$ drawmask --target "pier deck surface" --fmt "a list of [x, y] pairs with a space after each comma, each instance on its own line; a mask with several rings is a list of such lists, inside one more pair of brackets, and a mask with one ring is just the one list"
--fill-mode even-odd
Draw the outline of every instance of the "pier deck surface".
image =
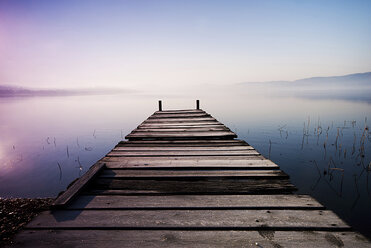
[[236, 139], [235, 133], [202, 110], [172, 110], [170, 111], [157, 111], [134, 130], [110, 152], [93, 166], [55, 201], [53, 210], [44, 212], [28, 224], [25, 229], [16, 236], [14, 247], [371, 247], [370, 242], [360, 234], [355, 232], [335, 214], [310, 196], [294, 194], [295, 186], [290, 183], [289, 178], [275, 163], [265, 158], [251, 146], [244, 141]]

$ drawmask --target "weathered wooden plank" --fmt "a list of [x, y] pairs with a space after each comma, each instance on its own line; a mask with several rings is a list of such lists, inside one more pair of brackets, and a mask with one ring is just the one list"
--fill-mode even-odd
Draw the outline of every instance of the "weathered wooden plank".
[[275, 170], [280, 168], [276, 165], [265, 164], [259, 165], [217, 165], [215, 166], [211, 165], [207, 165], [201, 166], [193, 165], [189, 166], [185, 165], [140, 165], [136, 164], [130, 165], [124, 163], [114, 162], [108, 162], [106, 165], [107, 168], [112, 169], [118, 169], [125, 170], [129, 169], [144, 170], [164, 170], [168, 169], [177, 170], [192, 170], [196, 169], [207, 170]]
[[128, 168], [130, 167], [137, 168], [141, 167], [146, 168], [154, 167], [153, 168], [159, 167], [182, 168], [190, 168], [194, 167], [199, 168], [239, 168], [243, 169], [254, 168], [278, 168], [278, 165], [269, 160], [264, 160], [256, 156], [258, 158], [249, 157], [250, 159], [235, 160], [231, 160], [203, 159], [194, 160], [189, 157], [183, 157], [180, 159], [177, 157], [169, 158], [161, 157], [104, 157], [101, 161], [106, 163], [106, 168]]
[[44, 248], [59, 247], [78, 247], [99, 248], [126, 247], [130, 248], [135, 247], [149, 247], [153, 248], [168, 247], [204, 247], [208, 248], [215, 247], [260, 247], [269, 248], [288, 247], [295, 248], [299, 247], [306, 248], [350, 247], [359, 248], [366, 248], [371, 247], [370, 243], [366, 238], [359, 234], [354, 232], [337, 232], [315, 231], [276, 231], [272, 230], [250, 231], [187, 231], [153, 230], [78, 230], [25, 230], [16, 236], [15, 243], [10, 247], [21, 247], [28, 248], [35, 247]]
[[146, 119], [145, 122], [148, 123], [170, 123], [177, 122], [175, 123], [188, 122], [202, 122], [206, 121], [209, 122], [213, 121], [219, 123], [215, 118], [211, 117], [194, 117], [192, 118], [166, 118], [150, 119]]
[[180, 195], [136, 196], [106, 196], [102, 195], [94, 196], [85, 195], [80, 197], [72, 202], [67, 207], [67, 209], [107, 209], [111, 208], [116, 209], [136, 209], [155, 208], [194, 209], [226, 208], [241, 209], [321, 209], [325, 208], [317, 201], [308, 195], [295, 195], [292, 194], [288, 195]]
[[152, 116], [155, 115], [176, 115], [193, 114], [208, 114], [207, 112], [203, 111], [189, 111], [173, 112], [175, 111], [171, 112], [157, 111], [153, 113]]
[[142, 164], [147, 165], [159, 165], [163, 164], [174, 165], [211, 165], [213, 166], [218, 165], [240, 165], [271, 164], [275, 164], [261, 156], [207, 156], [203, 157], [201, 156], [193, 157], [189, 157], [185, 156], [183, 157], [105, 157], [100, 161], [107, 162], [119, 162], [124, 163], [128, 165]]
[[179, 123], [175, 122], [156, 122], [152, 121], [152, 122], [143, 121], [139, 126], [145, 125], [160, 126], [195, 126], [200, 125], [205, 126], [224, 125], [217, 121], [206, 121], [180, 122]]
[[[242, 146], [240, 145], [245, 146], [245, 144], [241, 143], [240, 144], [236, 143], [228, 143], [224, 144], [220, 143], [212, 144], [203, 143], [187, 144], [154, 144], [156, 143], [150, 144], [152, 143], [143, 144], [127, 143], [129, 144], [121, 143], [120, 143], [116, 146], [129, 147], [163, 147], [190, 147], [196, 149], [199, 147], [211, 147], [215, 148], [220, 147], [225, 147]], [[151, 140], [136, 140], [139, 141], [153, 141]], [[190, 141], [193, 139], [189, 139]], [[212, 140], [214, 139], [209, 139]], [[165, 141], [167, 140], [162, 140]], [[131, 141], [134, 142], [136, 141]]]
[[[214, 162], [213, 160], [201, 160], [197, 162], [194, 162], [190, 160], [152, 160], [149, 158], [146, 160], [142, 160], [134, 159], [132, 160], [120, 157], [107, 157], [102, 160], [106, 163], [106, 167], [111, 169], [115, 169], [119, 168], [124, 169], [132, 168], [139, 169], [170, 169], [168, 168], [177, 169], [216, 169], [233, 170], [237, 169], [241, 170], [258, 169], [278, 169], [279, 166], [268, 160], [230, 160], [225, 163], [221, 161]], [[237, 163], [232, 163], [234, 161]]]
[[132, 195], [139, 196], [146, 195], [150, 196], [165, 195], [224, 195], [228, 194], [233, 195], [239, 194], [238, 195], [246, 194], [244, 195], [271, 194], [286, 194], [284, 193], [291, 194], [295, 189], [291, 190], [291, 191], [286, 188], [284, 189], [280, 189], [274, 188], [276, 189], [264, 190], [260, 189], [258, 190], [254, 190], [250, 189], [249, 191], [231, 192], [225, 191], [227, 192], [209, 192], [211, 191], [205, 192], [201, 191], [197, 192], [161, 192], [154, 190], [141, 190], [109, 189], [91, 189], [86, 191], [81, 194], [84, 195], [105, 195], [109, 196], [118, 195], [123, 196], [123, 195], [127, 196]]
[[211, 230], [215, 229], [236, 230], [265, 230], [269, 227], [270, 229], [287, 230], [348, 230], [351, 228], [339, 218], [332, 211], [320, 210], [226, 210], [221, 211], [217, 210], [125, 210], [118, 211], [111, 210], [60, 210], [56, 211], [46, 211], [38, 216], [25, 227], [28, 228], [36, 229], [53, 228], [83, 228], [100, 229], [111, 228], [118, 229], [122, 228], [139, 229], [164, 229]]
[[229, 129], [225, 127], [209, 128], [208, 127], [204, 128], [181, 128], [183, 129], [177, 128], [172, 128], [174, 129], [166, 128], [163, 129], [159, 128], [155, 129], [151, 128], [145, 128], [141, 127], [134, 130], [132, 132], [173, 132], [205, 132], [224, 131], [230, 131]]
[[140, 140], [154, 140], [158, 139], [163, 140], [172, 140], [179, 139], [177, 140], [186, 139], [201, 139], [199, 138], [206, 139], [231, 139], [236, 137], [236, 135], [232, 133], [225, 132], [225, 133], [217, 133], [212, 134], [205, 132], [204, 134], [200, 133], [179, 133], [178, 135], [170, 134], [164, 134], [160, 133], [156, 134], [130, 134], [125, 137], [125, 139], [127, 139], [131, 141]]
[[130, 140], [135, 139], [151, 139], [149, 138], [156, 139], [166, 138], [169, 139], [190, 139], [188, 138], [198, 139], [202, 138], [203, 139], [207, 138], [218, 139], [228, 139], [237, 138], [236, 134], [230, 131], [224, 131], [202, 132], [138, 132], [138, 131], [130, 134], [125, 137], [125, 138]]
[[134, 141], [122, 141], [119, 143], [126, 144], [155, 144], [162, 145], [167, 144], [165, 145], [172, 144], [183, 144], [181, 145], [188, 144], [194, 145], [201, 144], [213, 144], [211, 145], [218, 144], [226, 145], [229, 144], [235, 144], [239, 145], [244, 144], [249, 144], [245, 141], [236, 139], [230, 140], [211, 140], [207, 139], [203, 140], [201, 139], [199, 140], [154, 140]]
[[[221, 180], [212, 179], [208, 180], [171, 180], [125, 180], [105, 179], [99, 178], [94, 180], [93, 189], [89, 192], [95, 194], [99, 191], [93, 191], [95, 189], [112, 190], [122, 190], [121, 192], [117, 191], [115, 193], [124, 194], [134, 194], [138, 193], [155, 194], [232, 194], [256, 194], [260, 193], [273, 194], [291, 192], [297, 189], [286, 179], [282, 179], [278, 180], [274, 179], [254, 179], [232, 180], [227, 179]], [[113, 192], [99, 192], [99, 194], [109, 194]]]
[[179, 110], [169, 110], [155, 111], [154, 114], [166, 114], [175, 113], [173, 114], [182, 113], [188, 113], [186, 112], [193, 113], [207, 113], [203, 110], [199, 109], [183, 109]]
[[154, 114], [149, 117], [149, 119], [153, 119], [170, 118], [197, 118], [210, 117], [210, 114], [204, 113], [181, 113], [176, 114]]
[[166, 133], [175, 134], [187, 132], [188, 133], [193, 133], [191, 132], [198, 133], [202, 133], [209, 132], [215, 134], [213, 133], [233, 132], [229, 129], [224, 127], [220, 128], [209, 128], [187, 129], [189, 128], [179, 129], [180, 128], [173, 129], [167, 128], [163, 129], [157, 128], [158, 129], [144, 128], [139, 128], [135, 129], [130, 133]]
[[130, 147], [123, 145], [118, 145], [112, 150], [119, 151], [234, 151], [249, 150], [253, 150], [255, 149], [251, 146], [243, 145], [245, 146], [219, 146], [215, 147], [211, 146], [207, 147], [201, 147], [179, 146], [165, 146], [147, 147], [139, 146], [141, 147], [130, 146]]
[[154, 147], [163, 146], [182, 146], [182, 147], [186, 146], [195, 147], [210, 146], [214, 147], [219, 146], [235, 146], [248, 145], [246, 142], [237, 140], [212, 140], [208, 139], [210, 140], [148, 140], [126, 141], [122, 141], [118, 143], [118, 145], [129, 146], [156, 146]]
[[[160, 148], [162, 147], [166, 148], [175, 147], [190, 149], [194, 149], [197, 150], [198, 148], [205, 149], [215, 148], [222, 147], [229, 147], [229, 149], [233, 149], [233, 147], [238, 146], [238, 147], [243, 146], [249, 146], [242, 143], [238, 144], [237, 143], [233, 143], [221, 144], [223, 143], [215, 144], [200, 143], [192, 144], [150, 144], [152, 143], [144, 144], [136, 144], [130, 143], [126, 144], [124, 143], [120, 143], [115, 146], [117, 147], [147, 147], [151, 149], [154, 148], [162, 149]], [[137, 140], [140, 141], [152, 141], [150, 140]], [[188, 139], [191, 140], [193, 139]], [[167, 140], [162, 140], [165, 141]]]
[[221, 124], [221, 123], [214, 119], [210, 118], [205, 118], [201, 119], [182, 119], [178, 120], [170, 119], [160, 119], [162, 120], [147, 119], [140, 124], [142, 124], [164, 125], [204, 125], [211, 124], [209, 125]]
[[143, 129], [147, 128], [152, 129], [185, 129], [185, 128], [189, 129], [208, 128], [228, 128], [221, 124], [197, 125], [168, 125], [150, 124], [143, 124], [136, 127], [139, 129]]
[[200, 131], [189, 131], [185, 132], [179, 131], [148, 131], [136, 130], [127, 136], [133, 136], [141, 137], [139, 136], [150, 137], [155, 137], [159, 136], [164, 137], [169, 137], [173, 138], [182, 137], [193, 137], [191, 136], [200, 137], [208, 137], [215, 136], [213, 137], [222, 136], [236, 136], [236, 134], [231, 131], [210, 131], [206, 132]]
[[186, 150], [180, 151], [130, 151], [112, 150], [111, 152], [106, 155], [106, 156], [110, 157], [111, 156], [129, 156], [133, 157], [144, 156], [163, 156], [167, 157], [176, 156], [248, 156], [261, 155], [255, 150], [247, 150], [227, 151], [219, 150], [211, 151], [213, 150], [199, 151], [184, 151]]
[[171, 152], [167, 152], [163, 153], [159, 152], [148, 153], [144, 152], [127, 152], [113, 151], [107, 154], [106, 157], [133, 157], [137, 158], [144, 157], [162, 157], [166, 158], [177, 157], [177, 158], [186, 157], [194, 158], [196, 160], [204, 156], [205, 157], [209, 158], [214, 157], [223, 157], [227, 156], [234, 157], [244, 157], [250, 156], [254, 159], [255, 156], [260, 157], [260, 154], [254, 150], [250, 150], [252, 151], [247, 151], [243, 153], [238, 151], [234, 152], [229, 151], [228, 153], [233, 153], [231, 154], [226, 154], [227, 152], [220, 151], [220, 153], [214, 152], [206, 152], [206, 150], [203, 154], [202, 152], [194, 153]]
[[[151, 143], [145, 144], [123, 144], [119, 143], [119, 144], [115, 146], [124, 147], [154, 147], [154, 148], [163, 146], [166, 147], [194, 147], [194, 149], [197, 149], [199, 147], [206, 147], [204, 148], [211, 147], [215, 148], [220, 147], [227, 147], [240, 146], [245, 144], [243, 144], [238, 145], [237, 143], [229, 143], [224, 145], [222, 144], [213, 144], [215, 145], [209, 144], [205, 144], [201, 143], [195, 144], [168, 144], [164, 145], [158, 144], [149, 144]], [[137, 141], [152, 141], [150, 140], [135, 140], [132, 142]], [[187, 139], [190, 140], [197, 140], [195, 139]], [[216, 140], [214, 139], [209, 139], [212, 140]], [[167, 140], [162, 140], [165, 141]]]
[[125, 180], [132, 179], [137, 179], [178, 180], [199, 179], [210, 178], [251, 179], [258, 179], [271, 178], [273, 179], [288, 178], [288, 175], [279, 170], [190, 170], [186, 171], [180, 170], [119, 170], [110, 170], [103, 170], [99, 177], [102, 178], [108, 178]]
[[52, 206], [53, 207], [55, 208], [62, 207], [70, 201], [80, 193], [88, 183], [94, 179], [100, 171], [104, 168], [105, 164], [101, 162], [97, 162], [92, 166], [90, 168], [87, 172], [76, 181], [64, 192], [59, 196], [57, 198], [54, 202]]
[[203, 113], [207, 113], [206, 111], [202, 110], [192, 109], [188, 109], [190, 110], [172, 110], [156, 111], [152, 114], [155, 115], [160, 115], [162, 114], [167, 115], [172, 114], [176, 115], [177, 114], [183, 114], [188, 113], [192, 114]]

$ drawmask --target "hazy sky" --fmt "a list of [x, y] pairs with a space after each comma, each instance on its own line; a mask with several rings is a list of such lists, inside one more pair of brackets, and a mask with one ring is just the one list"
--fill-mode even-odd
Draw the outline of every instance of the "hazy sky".
[[67, 1], [40, 1], [0, 0], [0, 84], [22, 85], [29, 87], [112, 87], [160, 89], [202, 84], [231, 84], [248, 81], [281, 80], [292, 80], [305, 77], [339, 75], [360, 72], [371, 71], [371, 1], [277, 1], [226, 1], [210, 0], [162, 1], [158, 0], [106, 1], [79, 0]]

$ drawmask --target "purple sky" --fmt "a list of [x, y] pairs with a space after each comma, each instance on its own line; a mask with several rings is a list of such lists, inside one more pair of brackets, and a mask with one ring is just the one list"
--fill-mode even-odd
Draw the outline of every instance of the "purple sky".
[[0, 0], [0, 84], [19, 85], [30, 87], [117, 87], [139, 89], [177, 88], [202, 84], [225, 85], [248, 81], [289, 80], [315, 76], [329, 76], [371, 71], [371, 1], [166, 1], [26, 1]]

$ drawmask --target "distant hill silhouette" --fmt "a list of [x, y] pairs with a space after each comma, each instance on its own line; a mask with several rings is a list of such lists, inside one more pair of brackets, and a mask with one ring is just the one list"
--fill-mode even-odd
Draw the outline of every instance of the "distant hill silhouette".
[[131, 90], [117, 89], [78, 89], [74, 90], [56, 89], [34, 89], [15, 86], [4, 85], [0, 85], [0, 97], [23, 96], [58, 96], [81, 95], [93, 95], [110, 94], [127, 93], [131, 93]]
[[296, 97], [332, 99], [338, 99], [358, 101], [365, 101], [371, 103], [371, 72], [364, 73], [358, 73], [341, 76], [323, 77], [318, 77], [306, 78], [293, 81], [279, 81], [257, 82], [247, 82], [236, 84], [236, 89], [240, 92], [260, 93], [283, 96]]
[[257, 85], [261, 84], [279, 86], [295, 86], [293, 87], [300, 86], [326, 86], [324, 85], [331, 86], [371, 86], [371, 72], [367, 72], [365, 73], [359, 73], [340, 76], [322, 77], [315, 77], [307, 78], [291, 81], [276, 81], [254, 82], [246, 82], [240, 83], [237, 85]]

